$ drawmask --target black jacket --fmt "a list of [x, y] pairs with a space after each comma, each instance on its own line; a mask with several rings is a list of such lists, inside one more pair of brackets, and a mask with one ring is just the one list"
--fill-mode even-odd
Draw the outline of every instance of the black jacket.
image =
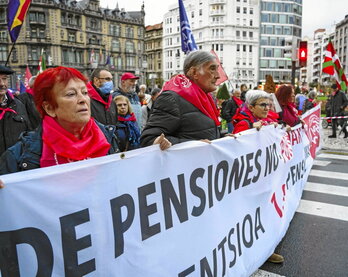
[[239, 108], [235, 101], [232, 99], [228, 99], [230, 100], [227, 100], [222, 103], [221, 112], [221, 118], [222, 118], [228, 122], [231, 122], [232, 120], [232, 118], [235, 114], [238, 108]]
[[[40, 168], [40, 161], [42, 153], [42, 130], [41, 125], [34, 131], [22, 133], [20, 137], [20, 141], [6, 151], [0, 158], [0, 175], [33, 169]], [[116, 138], [115, 133], [116, 128], [112, 125], [106, 126], [97, 122], [96, 122], [99, 128], [101, 129], [111, 146], [108, 154], [119, 152], [118, 143]]]
[[[27, 111], [23, 103], [19, 100], [11, 96], [7, 92], [7, 104], [4, 108], [9, 108], [15, 111], [17, 113], [10, 112], [6, 112], [3, 117], [0, 121], [0, 155], [17, 142], [19, 137], [22, 132], [32, 130], [32, 126], [31, 126]], [[0, 111], [2, 113], [4, 111]]]
[[28, 114], [29, 120], [33, 129], [37, 128], [41, 122], [41, 117], [39, 113], [36, 108], [32, 94], [28, 93], [22, 93], [16, 97], [24, 104]]
[[208, 117], [192, 104], [173, 91], [165, 91], [160, 94], [153, 106], [151, 114], [147, 123], [142, 133], [141, 140], [141, 146], [147, 146], [152, 145], [154, 140], [163, 133], [168, 140], [173, 144], [175, 144], [187, 141], [205, 139], [213, 140], [220, 137], [220, 132], [218, 126], [216, 126], [214, 120]]
[[333, 96], [331, 98], [331, 116], [337, 116], [344, 115], [344, 110], [345, 108], [348, 104], [347, 96], [341, 91], [337, 91], [337, 93]]

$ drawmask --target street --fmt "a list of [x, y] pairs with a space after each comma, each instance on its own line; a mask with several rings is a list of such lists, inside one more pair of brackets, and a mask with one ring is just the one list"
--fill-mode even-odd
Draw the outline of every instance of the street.
[[281, 265], [277, 265], [267, 262], [252, 276], [280, 276], [293, 277], [297, 276], [306, 277], [348, 276], [348, 230], [348, 174], [347, 169], [348, 155], [339, 155], [335, 154], [321, 153], [315, 161], [303, 193], [301, 202], [293, 219], [286, 235], [283, 240], [278, 246], [275, 252], [283, 255], [286, 261]]

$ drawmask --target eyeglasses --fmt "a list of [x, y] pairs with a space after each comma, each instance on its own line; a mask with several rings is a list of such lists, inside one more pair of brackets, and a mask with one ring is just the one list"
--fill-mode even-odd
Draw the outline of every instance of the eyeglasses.
[[116, 107], [128, 106], [128, 104], [118, 103], [120, 104], [115, 104], [118, 106]]
[[112, 78], [111, 77], [107, 77], [103, 78], [98, 77], [98, 79], [102, 79], [108, 81], [112, 81]]
[[270, 104], [268, 103], [262, 103], [258, 104], [255, 104], [255, 107], [257, 105], [262, 107], [263, 109], [271, 107], [270, 106]]

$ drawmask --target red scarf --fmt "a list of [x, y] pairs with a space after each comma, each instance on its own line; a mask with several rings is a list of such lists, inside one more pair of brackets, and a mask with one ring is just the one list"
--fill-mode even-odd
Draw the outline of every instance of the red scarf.
[[239, 108], [240, 107], [241, 107], [244, 102], [239, 98], [236, 97], [234, 96], [232, 97], [235, 102]]
[[10, 108], [0, 108], [0, 111], [2, 111], [0, 114], [0, 120], [2, 120], [5, 115], [6, 112], [11, 112], [16, 114], [18, 113], [14, 110]]
[[136, 117], [135, 117], [134, 113], [131, 113], [129, 116], [125, 115], [127, 116], [122, 116], [118, 115], [118, 121], [134, 121], [134, 122], [136, 121]]
[[106, 110], [109, 110], [112, 100], [112, 95], [110, 94], [108, 98], [108, 102], [105, 102], [104, 100], [96, 90], [93, 86], [91, 82], [89, 82], [88, 84], [87, 82], [87, 87], [89, 96], [93, 99], [104, 104]]
[[45, 116], [42, 123], [43, 133], [42, 131], [43, 149], [40, 161], [40, 167], [44, 167], [92, 158], [105, 156], [110, 149], [110, 145], [103, 133], [92, 118], [89, 121], [84, 128], [81, 134], [81, 139], [76, 138], [74, 135], [66, 130], [58, 124], [55, 119], [49, 116]]
[[205, 92], [195, 83], [190, 81], [186, 76], [182, 75], [177, 75], [167, 82], [163, 87], [162, 91], [174, 91], [197, 108], [204, 114], [213, 120], [214, 120], [216, 126], [221, 125], [218, 119], [219, 113], [213, 100], [210, 94]]

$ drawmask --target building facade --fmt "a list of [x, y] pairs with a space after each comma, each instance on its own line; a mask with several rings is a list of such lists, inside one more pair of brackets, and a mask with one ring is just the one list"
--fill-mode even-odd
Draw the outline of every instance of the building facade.
[[162, 74], [163, 66], [162, 60], [163, 52], [162, 48], [163, 30], [163, 23], [159, 23], [151, 26], [146, 26], [145, 41], [145, 51], [147, 59], [147, 65], [146, 63], [147, 72], [146, 74], [147, 86], [151, 88], [162, 87], [163, 83], [163, 78]]
[[274, 82], [279, 83], [291, 83], [291, 74], [292, 62], [296, 56], [291, 57], [287, 57], [287, 50], [286, 41], [292, 41], [292, 48], [295, 52], [301, 39], [302, 27], [302, 0], [289, 0], [285, 1], [277, 0], [261, 0], [260, 27], [260, 61], [259, 78], [261, 82], [265, 82], [266, 78], [266, 75], [272, 75]]
[[[19, 77], [24, 74], [27, 64], [33, 75], [37, 73], [40, 55], [45, 55], [47, 67], [62, 66], [74, 67], [89, 76], [93, 69], [100, 67], [106, 68], [111, 71], [117, 83], [121, 74], [126, 71], [132, 72], [142, 77], [141, 81], [145, 81], [145, 71], [143, 66], [145, 61], [144, 38], [145, 33], [144, 20], [145, 13], [143, 5], [140, 11], [128, 12], [121, 10], [117, 7], [113, 10], [101, 8], [99, 0], [83, 0], [78, 2], [70, 0], [33, 0], [30, 7], [10, 59], [9, 65], [16, 71]], [[5, 62], [12, 45], [7, 31], [6, 12], [8, 0], [0, 0], [0, 61]]]
[[335, 28], [335, 33], [333, 43], [337, 54], [340, 59], [343, 68], [346, 75], [347, 77], [348, 69], [348, 45], [347, 41], [348, 33], [348, 15], [346, 15], [345, 18], [338, 23]]
[[[233, 86], [237, 88], [244, 83], [250, 88], [254, 87], [257, 83], [258, 78], [259, 38], [259, 6], [260, 0], [211, 0], [207, 1], [199, 0], [185, 0], [184, 4], [190, 25], [198, 48], [204, 50], [209, 51], [213, 49], [219, 58], [221, 63]], [[169, 11], [164, 15], [163, 28], [163, 77], [165, 81], [170, 79], [172, 75], [182, 73], [183, 63], [185, 56], [181, 49], [180, 26], [180, 22], [178, 4], [169, 7]]]

